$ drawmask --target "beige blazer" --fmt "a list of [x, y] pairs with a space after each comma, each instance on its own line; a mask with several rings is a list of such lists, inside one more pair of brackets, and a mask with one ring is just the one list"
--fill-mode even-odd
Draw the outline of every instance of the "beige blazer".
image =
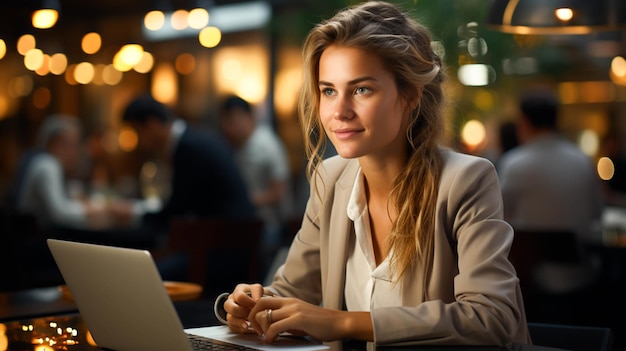
[[[513, 229], [502, 219], [503, 209], [498, 179], [493, 165], [485, 159], [443, 150], [444, 164], [437, 203], [433, 261], [426, 282], [415, 266], [403, 279], [403, 306], [376, 308], [371, 311], [376, 344], [421, 344], [506, 345], [510, 343], [530, 343], [519, 282], [508, 255], [513, 238]], [[344, 309], [344, 288], [348, 237], [354, 235], [352, 222], [347, 216], [347, 205], [359, 166], [358, 160], [347, 160], [337, 156], [324, 161], [321, 175], [318, 179], [319, 197], [312, 188], [301, 228], [294, 239], [285, 264], [278, 270], [270, 288], [280, 295], [296, 297], [332, 309]]]

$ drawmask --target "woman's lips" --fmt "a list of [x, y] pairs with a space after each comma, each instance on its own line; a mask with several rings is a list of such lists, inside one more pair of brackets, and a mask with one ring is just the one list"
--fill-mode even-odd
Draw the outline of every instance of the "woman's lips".
[[360, 129], [338, 129], [334, 131], [334, 133], [339, 140], [346, 140], [350, 138], [361, 131]]

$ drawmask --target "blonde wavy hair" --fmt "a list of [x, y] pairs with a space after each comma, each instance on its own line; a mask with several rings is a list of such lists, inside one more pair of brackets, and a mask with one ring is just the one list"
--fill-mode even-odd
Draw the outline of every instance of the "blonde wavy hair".
[[[389, 71], [393, 73], [400, 96], [413, 106], [409, 126], [406, 131], [409, 160], [400, 175], [395, 179], [388, 206], [394, 206], [398, 214], [386, 243], [392, 253], [390, 259], [396, 283], [417, 258], [422, 261], [423, 274], [429, 273], [428, 264], [432, 259], [434, 241], [436, 200], [442, 165], [439, 145], [444, 131], [442, 106], [444, 101], [442, 84], [444, 77], [441, 58], [431, 48], [431, 36], [429, 30], [408, 15], [395, 5], [386, 2], [372, 1], [349, 7], [340, 11], [333, 17], [315, 26], [309, 33], [304, 43], [303, 52], [305, 78], [299, 101], [299, 112], [308, 160], [307, 171], [310, 179], [314, 179], [322, 160], [322, 155], [326, 147], [326, 136], [319, 117], [320, 90], [318, 86], [320, 57], [325, 49], [331, 45], [351, 47], [377, 53]], [[319, 196], [318, 184], [314, 183], [315, 193]]]

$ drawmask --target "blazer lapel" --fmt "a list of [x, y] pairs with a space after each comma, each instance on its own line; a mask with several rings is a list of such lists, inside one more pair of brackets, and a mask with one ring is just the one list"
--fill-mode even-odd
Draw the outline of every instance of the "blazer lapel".
[[326, 308], [342, 309], [344, 304], [345, 269], [347, 260], [347, 252], [350, 235], [353, 235], [353, 224], [347, 215], [347, 207], [352, 190], [354, 182], [359, 166], [358, 161], [352, 159], [334, 185], [333, 211], [330, 218], [329, 227], [329, 241], [328, 272], [325, 287], [326, 291], [324, 304]]

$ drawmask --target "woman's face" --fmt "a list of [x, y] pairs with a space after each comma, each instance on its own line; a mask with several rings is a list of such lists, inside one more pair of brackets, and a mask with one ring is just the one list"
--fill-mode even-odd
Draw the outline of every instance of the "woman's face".
[[405, 133], [409, 115], [406, 103], [400, 97], [393, 74], [385, 68], [382, 61], [375, 53], [356, 48], [332, 45], [325, 49], [321, 56], [319, 65], [320, 116], [324, 129], [340, 156], [347, 158], [374, 157], [382, 159], [405, 154], [407, 141]]

